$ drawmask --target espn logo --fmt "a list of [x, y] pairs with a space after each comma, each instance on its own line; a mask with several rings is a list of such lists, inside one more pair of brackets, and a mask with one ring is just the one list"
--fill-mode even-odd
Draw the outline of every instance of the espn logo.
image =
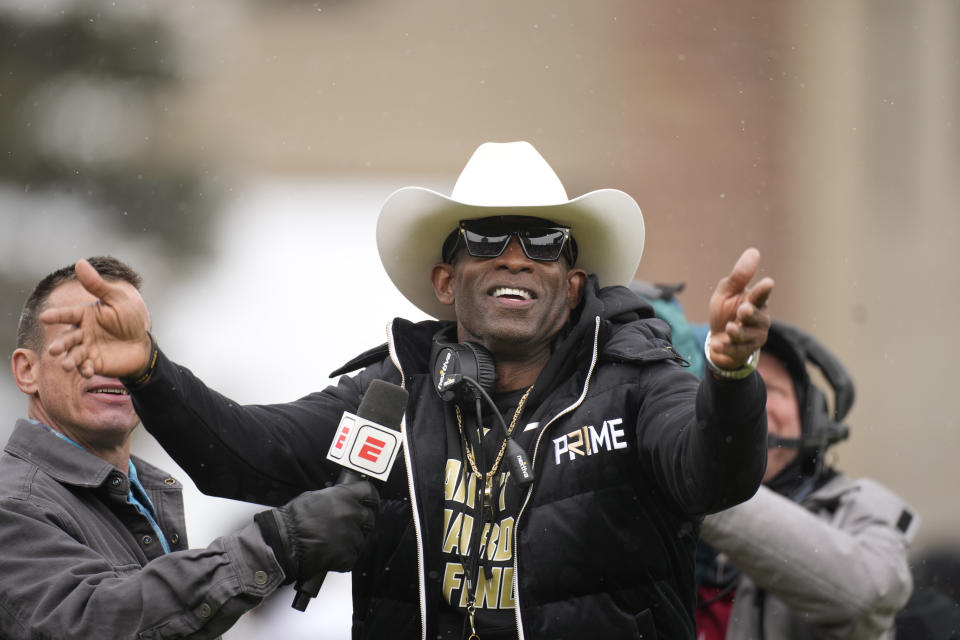
[[395, 459], [400, 449], [400, 432], [378, 424], [350, 413], [344, 412], [327, 456], [329, 460], [368, 476], [382, 480], [386, 480]]

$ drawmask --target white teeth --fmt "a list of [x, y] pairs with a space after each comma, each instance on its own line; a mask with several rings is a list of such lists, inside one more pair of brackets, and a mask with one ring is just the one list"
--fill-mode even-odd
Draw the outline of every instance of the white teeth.
[[116, 395], [127, 395], [128, 393], [126, 389], [110, 388], [100, 388], [98, 389], [94, 389], [92, 393], [100, 393]]
[[515, 288], [500, 287], [495, 289], [493, 293], [494, 297], [509, 296], [519, 297], [524, 300], [530, 300], [532, 296], [529, 291]]

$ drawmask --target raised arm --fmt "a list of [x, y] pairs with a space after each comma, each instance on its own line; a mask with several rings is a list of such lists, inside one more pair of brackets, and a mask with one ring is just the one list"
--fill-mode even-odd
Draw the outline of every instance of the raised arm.
[[[640, 415], [641, 450], [648, 456], [647, 464], [662, 471], [657, 477], [665, 479], [664, 491], [671, 495], [680, 509], [690, 514], [703, 514], [727, 508], [751, 497], [761, 482], [766, 462], [766, 435], [765, 390], [759, 375], [744, 366], [752, 354], [765, 343], [770, 321], [764, 305], [773, 287], [773, 280], [765, 277], [753, 285], [749, 284], [759, 267], [759, 251], [748, 248], [739, 258], [730, 273], [720, 281], [710, 300], [710, 358], [720, 374], [707, 374], [695, 390], [675, 378], [681, 374], [669, 368], [652, 377], [651, 388]], [[722, 375], [725, 370], [735, 375]]]

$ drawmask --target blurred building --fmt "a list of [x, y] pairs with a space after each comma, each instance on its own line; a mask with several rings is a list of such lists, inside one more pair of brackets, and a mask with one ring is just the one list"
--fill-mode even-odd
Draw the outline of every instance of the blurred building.
[[600, 187], [618, 187], [635, 196], [645, 214], [649, 237], [639, 274], [650, 280], [688, 283], [682, 298], [691, 317], [704, 320], [707, 295], [744, 246], [755, 245], [763, 251], [765, 272], [777, 278], [772, 313], [811, 330], [838, 352], [854, 373], [858, 389], [851, 442], [839, 448], [842, 465], [852, 472], [876, 476], [901, 491], [922, 511], [929, 534], [956, 527], [960, 514], [945, 492], [959, 480], [950, 458], [960, 443], [960, 409], [948, 375], [959, 354], [950, 330], [959, 314], [960, 264], [955, 247], [960, 229], [960, 39], [960, 4], [946, 0], [907, 4], [890, 0], [850, 2], [667, 2], [535, 3], [332, 2], [247, 3], [247, 10], [181, 9], [194, 34], [193, 75], [164, 101], [165, 135], [156, 137], [159, 153], [197, 157], [234, 181], [269, 175], [383, 177], [399, 186], [431, 180], [449, 189], [475, 145], [486, 140], [530, 139], [551, 162], [573, 196]]

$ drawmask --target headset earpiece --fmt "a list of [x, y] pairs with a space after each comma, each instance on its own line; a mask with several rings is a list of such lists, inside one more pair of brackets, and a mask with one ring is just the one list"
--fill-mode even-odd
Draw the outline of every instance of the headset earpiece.
[[488, 393], [494, 391], [496, 380], [496, 371], [492, 354], [480, 344], [469, 342], [459, 343], [445, 341], [443, 330], [434, 336], [431, 352], [432, 376], [435, 388], [442, 399], [447, 402], [458, 400], [471, 400], [480, 396], [471, 385], [462, 383], [464, 376], [474, 380]]
[[826, 448], [849, 437], [849, 428], [841, 422], [852, 407], [856, 395], [852, 379], [843, 365], [829, 350], [807, 333], [780, 321], [773, 321], [770, 333], [775, 333], [792, 349], [803, 364], [810, 363], [820, 370], [833, 392], [833, 409], [832, 416], [825, 394], [807, 377], [804, 406], [802, 412], [803, 435], [797, 440], [799, 448], [811, 451], [816, 450], [817, 457], [822, 458]]
[[805, 445], [810, 444], [819, 448], [825, 448], [847, 438], [849, 434], [849, 428], [831, 417], [827, 400], [821, 390], [811, 384], [808, 390], [804, 421], [804, 425], [809, 425], [807, 429], [808, 435], [804, 435]]
[[834, 396], [834, 407], [832, 420], [838, 422], [843, 420], [852, 407], [855, 397], [855, 388], [851, 378], [845, 368], [837, 358], [821, 344], [808, 335], [805, 335], [804, 348], [808, 359], [821, 371], [833, 390]]

